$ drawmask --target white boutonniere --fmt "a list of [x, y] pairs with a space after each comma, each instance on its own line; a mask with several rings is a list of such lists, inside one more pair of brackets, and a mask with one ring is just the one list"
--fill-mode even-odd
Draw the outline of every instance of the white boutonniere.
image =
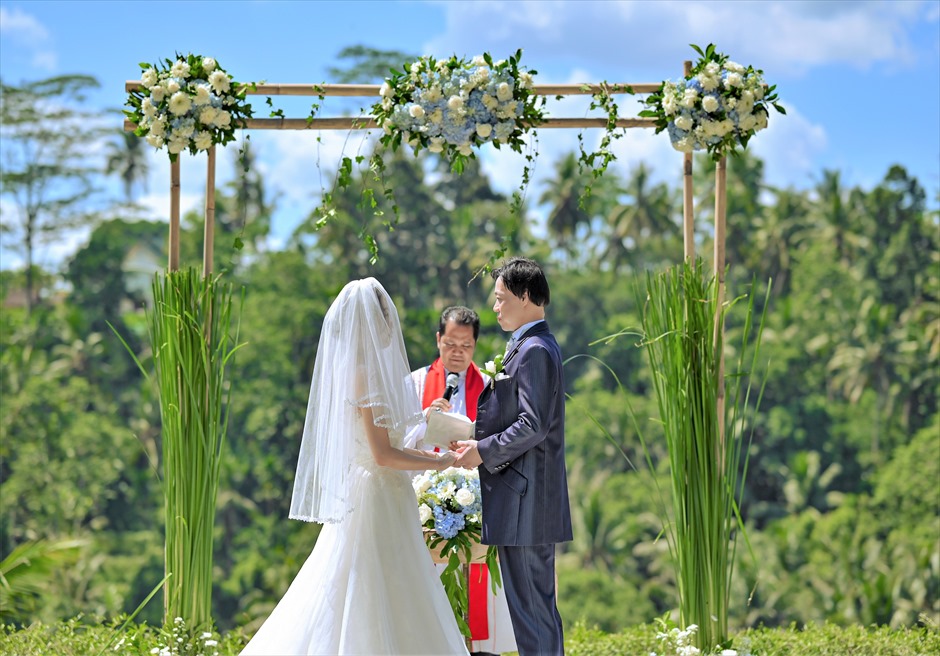
[[490, 377], [491, 381], [491, 385], [495, 386], [495, 382], [510, 377], [504, 372], [503, 363], [504, 354], [498, 354], [492, 359], [494, 360], [487, 361], [481, 371]]

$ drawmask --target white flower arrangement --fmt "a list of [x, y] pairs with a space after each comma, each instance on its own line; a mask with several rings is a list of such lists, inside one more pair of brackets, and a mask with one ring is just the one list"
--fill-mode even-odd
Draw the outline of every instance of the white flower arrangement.
[[143, 138], [156, 149], [166, 148], [171, 161], [175, 161], [179, 153], [187, 150], [192, 154], [207, 150], [215, 144], [223, 145], [235, 139], [235, 129], [252, 116], [251, 105], [245, 102], [245, 87], [236, 83], [214, 58], [188, 54], [158, 65], [140, 64], [143, 70], [138, 89], [130, 92], [126, 103], [131, 109], [123, 112], [136, 125], [135, 134]]
[[466, 159], [474, 156], [474, 147], [492, 142], [498, 149], [503, 144], [520, 153], [525, 144], [523, 137], [527, 130], [535, 127], [544, 120], [543, 99], [533, 93], [533, 76], [537, 73], [520, 68], [521, 49], [508, 59], [494, 62], [489, 53], [466, 59], [436, 60], [430, 56], [420, 58], [385, 80], [380, 90], [381, 100], [373, 105], [372, 113], [378, 126], [386, 132], [381, 139], [382, 144], [395, 150], [403, 141], [413, 147], [416, 153], [423, 149], [439, 154], [450, 162], [457, 173], [461, 172]]
[[644, 101], [654, 109], [640, 111], [639, 116], [656, 118], [656, 133], [667, 130], [674, 148], [682, 152], [706, 149], [716, 161], [728, 154], [735, 154], [738, 147], [745, 148], [750, 138], [768, 126], [768, 104], [784, 115], [786, 110], [778, 104], [774, 86], [767, 87], [763, 78], [764, 71], [730, 61], [727, 55], [716, 52], [714, 44], [709, 44], [704, 51], [693, 43], [692, 47], [701, 55], [689, 75], [677, 81], [664, 81], [659, 90]]

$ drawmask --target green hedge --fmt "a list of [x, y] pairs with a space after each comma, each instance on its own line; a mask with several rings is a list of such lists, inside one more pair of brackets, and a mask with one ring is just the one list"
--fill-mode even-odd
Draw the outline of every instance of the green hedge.
[[[940, 653], [940, 631], [936, 628], [841, 627], [827, 623], [821, 626], [749, 629], [733, 636], [733, 646], [740, 656], [890, 656], [932, 656]], [[53, 625], [36, 624], [19, 630], [9, 625], [0, 627], [0, 656], [90, 656], [105, 650], [107, 654], [149, 655], [152, 649], [164, 649], [177, 644], [173, 633], [144, 625], [133, 625], [119, 637], [114, 634], [122, 619], [92, 625], [81, 617]], [[578, 625], [566, 635], [566, 656], [647, 656], [652, 652], [665, 656], [672, 656], [657, 638], [659, 628], [651, 624], [634, 627], [616, 635]], [[163, 654], [185, 654], [193, 656], [236, 656], [244, 646], [247, 638], [238, 631], [221, 636], [214, 635], [209, 638], [196, 637], [192, 644], [184, 641], [178, 651], [164, 651]]]

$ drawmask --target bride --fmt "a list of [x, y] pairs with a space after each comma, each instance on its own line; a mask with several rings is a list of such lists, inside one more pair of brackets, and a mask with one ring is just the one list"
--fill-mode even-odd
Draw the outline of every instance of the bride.
[[314, 549], [281, 600], [241, 654], [247, 655], [432, 654], [467, 654], [467, 649], [421, 534], [416, 501], [407, 471], [448, 468], [454, 460], [454, 453], [432, 453], [411, 449], [404, 436], [424, 418], [413, 386], [396, 309], [384, 288], [373, 277], [347, 283], [326, 314], [318, 347], [290, 511], [290, 518], [324, 523]]

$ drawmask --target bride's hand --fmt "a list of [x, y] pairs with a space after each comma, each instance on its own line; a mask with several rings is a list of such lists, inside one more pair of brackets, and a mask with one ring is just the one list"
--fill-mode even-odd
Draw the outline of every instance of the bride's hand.
[[457, 455], [451, 451], [436, 453], [437, 457], [436, 468], [439, 471], [446, 469], [453, 465]]

